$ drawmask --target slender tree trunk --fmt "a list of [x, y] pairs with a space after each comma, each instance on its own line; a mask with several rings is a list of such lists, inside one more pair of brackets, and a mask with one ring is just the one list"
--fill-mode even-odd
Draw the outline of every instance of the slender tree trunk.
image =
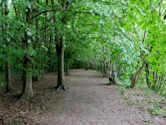
[[64, 81], [64, 51], [63, 40], [62, 39], [58, 41], [56, 45], [56, 49], [58, 62], [58, 73], [57, 86], [54, 88], [59, 89], [65, 90], [63, 83]]
[[108, 84], [113, 85], [118, 84], [118, 76], [117, 69], [115, 65], [110, 63], [109, 70], [110, 74], [109, 72], [109, 79], [110, 83]]
[[[52, 68], [51, 55], [51, 47], [49, 45], [48, 54], [49, 58], [48, 67], [48, 71], [50, 72], [54, 71], [53, 66]], [[52, 42], [52, 34], [50, 32], [50, 45]]]
[[[57, 86], [54, 88], [59, 89], [65, 90], [63, 83], [64, 81], [64, 38], [63, 38], [65, 34], [63, 32], [59, 32], [59, 33], [56, 39], [57, 40], [56, 47], [57, 56], [58, 62], [58, 73]], [[60, 1], [59, 1], [63, 10], [61, 14], [62, 14], [61, 23], [62, 27], [67, 24], [67, 13], [66, 15], [67, 11], [65, 10], [68, 10], [71, 4], [71, 2], [64, 0]], [[55, 2], [52, 0], [52, 4], [53, 3]]]
[[[37, 69], [38, 71], [38, 72], [34, 77], [33, 75], [33, 79], [32, 77], [33, 81], [39, 81], [40, 79], [40, 77], [44, 77], [44, 70], [45, 66], [44, 68], [45, 61], [46, 61], [44, 57], [45, 57], [45, 52], [44, 52], [42, 57], [44, 58], [38, 57], [36, 58], [36, 62], [37, 62], [39, 63], [35, 63], [35, 65], [34, 69]], [[35, 19], [36, 29], [36, 39], [35, 39], [37, 46], [36, 44], [35, 48], [38, 47], [39, 47], [40, 43], [41, 38], [42, 40], [41, 36], [40, 39], [38, 35], [40, 34], [38, 34], [39, 30], [39, 18], [36, 17]], [[39, 0], [34, 1], [38, 4], [40, 4], [39, 1], [41, 0]], [[39, 72], [40, 70], [40, 74]]]
[[107, 70], [106, 61], [103, 61], [103, 77], [106, 77], [107, 75]]
[[6, 91], [7, 93], [11, 91], [12, 80], [11, 79], [11, 70], [10, 61], [6, 61], [5, 64], [5, 78], [7, 83], [6, 86]]
[[[48, 41], [49, 37], [48, 34], [48, 30], [47, 23], [48, 15], [49, 14], [45, 13], [45, 42], [48, 43], [49, 39]], [[48, 0], [45, 0], [46, 8], [48, 5]]]
[[146, 78], [146, 83], [149, 88], [150, 86], [150, 82], [149, 77], [150, 73], [149, 68], [149, 63], [147, 61], [145, 65]]
[[144, 61], [142, 65], [131, 77], [131, 88], [134, 88], [135, 86], [138, 81], [139, 77], [145, 66], [145, 65]]
[[[12, 84], [11, 75], [11, 68], [10, 61], [10, 57], [8, 53], [9, 52], [5, 52], [6, 57], [5, 62], [5, 73], [6, 87], [6, 93], [10, 92], [11, 90], [11, 82]], [[4, 38], [3, 38], [5, 42], [7, 47], [9, 47], [9, 44], [7, 38], [8, 36], [7, 35], [8, 23], [5, 21], [2, 27], [2, 29], [5, 33], [5, 34]], [[2, 1], [2, 6], [4, 6], [4, 13], [2, 9], [2, 15], [6, 16], [7, 17], [9, 12], [8, 9], [7, 2], [9, 1], [4, 1], [3, 3]]]
[[[36, 18], [35, 21], [36, 34], [35, 35], [35, 43], [37, 44], [34, 44], [34, 48], [37, 48], [39, 43], [39, 39], [38, 34], [39, 25], [38, 18]], [[39, 63], [35, 63], [33, 66], [33, 69], [40, 69], [41, 62], [40, 59], [36, 58], [36, 62], [37, 62]], [[37, 81], [35, 82], [39, 81], [39, 75], [37, 74], [34, 75], [36, 76], [32, 76], [32, 81]], [[39, 3], [39, 1], [38, 0], [35, 2]], [[39, 66], [39, 64], [40, 64], [40, 65]]]
[[66, 69], [65, 67], [66, 71], [65, 69], [66, 75], [69, 75], [69, 59], [67, 59], [66, 62]]

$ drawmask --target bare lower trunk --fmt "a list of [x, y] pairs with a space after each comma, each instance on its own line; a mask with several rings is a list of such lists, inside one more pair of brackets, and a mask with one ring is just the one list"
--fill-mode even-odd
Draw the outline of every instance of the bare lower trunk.
[[66, 71], [65, 69], [66, 75], [69, 75], [69, 60], [67, 60], [66, 63], [66, 69], [65, 67]]
[[30, 99], [34, 96], [33, 92], [32, 83], [32, 73], [30, 69], [30, 60], [25, 57], [24, 58], [24, 67], [25, 69], [23, 73], [23, 87], [21, 95], [21, 98], [26, 99]]
[[5, 78], [7, 83], [6, 84], [6, 91], [7, 93], [11, 91], [11, 82], [12, 84], [11, 79], [11, 69], [8, 59], [5, 64], [5, 71], [6, 69], [5, 74]]
[[109, 84], [113, 85], [118, 84], [118, 76], [117, 69], [114, 67], [112, 67], [112, 68], [109, 75], [109, 79], [110, 83]]
[[149, 88], [150, 86], [150, 82], [149, 77], [150, 73], [149, 68], [149, 63], [147, 61], [145, 65], [146, 78], [146, 83]]
[[[54, 70], [54, 68], [52, 66], [51, 57], [52, 59], [51, 54], [51, 47], [49, 45], [48, 53], [49, 59], [48, 66], [48, 70], [49, 72], [53, 72]], [[50, 45], [52, 42], [52, 34], [50, 32]]]
[[63, 48], [64, 50], [63, 45], [63, 41], [62, 40], [58, 42], [56, 46], [57, 55], [58, 63], [58, 71], [57, 86], [54, 88], [59, 89], [65, 90], [63, 83], [64, 81], [64, 52]]
[[[5, 53], [5, 57], [6, 55], [5, 60], [5, 73], [6, 87], [6, 93], [10, 92], [11, 88], [11, 70], [10, 61], [9, 57], [10, 57], [7, 53], [6, 51]], [[3, 39], [5, 43], [8, 48], [11, 47], [8, 45], [10, 45], [7, 39], [8, 38], [8, 34], [7, 33], [9, 29], [9, 27], [7, 21], [3, 21], [5, 22], [2, 22], [2, 30], [5, 34], [4, 36], [3, 34]], [[2, 9], [3, 7], [2, 12], [2, 16], [3, 14], [6, 18], [8, 15], [9, 11], [7, 3], [7, 1], [2, 1], [1, 5], [2, 3]]]
[[145, 63], [143, 63], [141, 67], [131, 76], [131, 88], [134, 88], [136, 84], [137, 83], [141, 73], [143, 70], [145, 66]]
[[103, 77], [106, 77], [107, 75], [106, 63], [107, 62], [103, 61], [102, 69]]
[[[58, 58], [58, 73], [57, 86], [54, 88], [59, 89], [65, 90], [63, 83], [64, 81], [64, 44], [63, 46], [64, 42], [65, 35], [66, 34], [62, 33], [59, 32], [59, 35], [55, 36], [57, 37], [56, 40], [57, 40], [56, 43], [57, 41], [56, 46], [56, 50]], [[62, 0], [64, 1], [59, 1], [59, 4], [60, 2], [62, 9], [63, 7], [62, 11], [63, 10], [61, 14], [62, 14], [61, 23], [63, 28], [65, 24], [66, 25], [68, 20], [67, 15], [67, 11], [69, 8], [72, 2], [66, 1]], [[54, 3], [54, 0], [52, 0], [52, 3]], [[60, 31], [61, 30], [57, 30], [57, 32]]]

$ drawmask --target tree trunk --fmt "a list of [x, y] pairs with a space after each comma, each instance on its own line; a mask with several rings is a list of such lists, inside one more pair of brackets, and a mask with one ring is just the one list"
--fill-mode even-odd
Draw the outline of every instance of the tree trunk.
[[107, 75], [107, 70], [106, 61], [103, 61], [103, 77], [106, 77]]
[[146, 78], [146, 83], [148, 87], [150, 87], [150, 83], [149, 76], [150, 75], [149, 68], [149, 63], [147, 61], [145, 65]]
[[[37, 17], [35, 20], [35, 28], [37, 29], [35, 29], [37, 33], [35, 35], [35, 44], [33, 45], [35, 49], [36, 48], [37, 48], [39, 44], [39, 40], [40, 41], [38, 36], [39, 28], [39, 22]], [[37, 57], [35, 61], [38, 62], [33, 65], [33, 69], [38, 69], [39, 71], [41, 64], [40, 58], [39, 60]], [[39, 74], [38, 73], [32, 76], [32, 83], [34, 81], [38, 82], [39, 80]], [[39, 0], [37, 0], [36, 2], [38, 5], [39, 1]]]
[[[48, 70], [49, 72], [53, 72], [54, 70], [52, 66], [51, 57], [52, 57], [51, 54], [52, 54], [51, 51], [51, 47], [49, 45], [48, 54], [49, 59], [48, 66]], [[52, 34], [50, 32], [50, 45], [52, 42]]]
[[[54, 88], [59, 89], [65, 90], [63, 83], [64, 81], [64, 44], [63, 46], [64, 42], [64, 38], [63, 40], [65, 34], [63, 32], [59, 32], [57, 29], [58, 35], [56, 36], [56, 38], [57, 36], [56, 41], [57, 39], [56, 48], [58, 63], [58, 73], [57, 86]], [[66, 1], [67, 0], [58, 1], [60, 2], [62, 8], [63, 8], [61, 21], [62, 27], [67, 24], [67, 18], [68, 20], [66, 13], [70, 6], [72, 2]], [[52, 4], [53, 3], [55, 2], [52, 0]], [[55, 18], [54, 19], [55, 21]]]
[[6, 93], [10, 92], [11, 90], [11, 86], [12, 82], [11, 77], [11, 69], [10, 64], [8, 59], [5, 64], [5, 78], [7, 83], [6, 84]]
[[34, 95], [33, 95], [32, 80], [32, 73], [30, 69], [31, 67], [30, 63], [32, 62], [26, 57], [24, 57], [24, 69], [25, 67], [23, 74], [23, 87], [21, 95], [21, 98], [27, 99], [31, 99]]
[[[30, 99], [34, 96], [33, 92], [32, 83], [32, 64], [30, 55], [26, 54], [24, 57], [23, 68], [24, 66], [23, 77], [23, 87], [21, 95], [21, 98], [29, 100]], [[28, 50], [32, 45], [30, 44], [33, 44], [28, 42], [31, 41], [31, 35], [30, 35], [27, 33], [31, 31], [26, 31], [25, 33], [24, 48], [26, 50]], [[30, 27], [31, 24], [32, 10], [32, 7], [28, 5], [27, 4], [26, 11], [26, 21]], [[29, 3], [31, 2], [30, 0]]]
[[117, 67], [116, 69], [115, 65], [111, 64], [113, 65], [110, 64], [111, 69], [109, 68], [110, 69], [109, 78], [110, 83], [108, 84], [113, 85], [119, 84], [118, 83], [118, 78]]
[[[8, 52], [5, 52], [6, 59], [5, 60], [5, 73], [6, 87], [6, 93], [9, 93], [11, 90], [11, 82], [12, 84], [11, 75], [11, 70], [10, 59], [10, 55], [8, 55]], [[7, 47], [9, 48], [9, 44], [7, 39], [8, 37], [7, 32], [8, 28], [8, 24], [5, 20], [3, 25], [2, 23], [2, 29], [5, 33], [4, 38], [3, 36], [3, 40], [4, 40]], [[8, 7], [7, 2], [9, 1], [4, 1], [3, 0], [2, 5], [4, 8], [4, 12], [2, 9], [2, 15], [3, 15], [7, 17], [9, 12], [8, 9]]]
[[138, 80], [141, 73], [145, 66], [145, 63], [143, 63], [141, 67], [131, 76], [131, 88], [134, 88]]
[[65, 69], [66, 75], [69, 75], [69, 59], [67, 59], [66, 62], [66, 69], [65, 67], [66, 71]]
[[57, 86], [54, 88], [59, 89], [65, 90], [63, 83], [64, 81], [64, 51], [63, 40], [61, 39], [60, 41], [59, 39], [56, 45], [56, 49], [58, 62], [58, 71]]
[[[48, 14], [46, 12], [45, 14], [45, 43], [48, 43], [49, 39], [48, 41], [49, 38], [48, 33], [48, 29], [47, 24], [48, 26], [47, 22], [48, 18]], [[48, 5], [48, 0], [45, 0], [46, 8]]]

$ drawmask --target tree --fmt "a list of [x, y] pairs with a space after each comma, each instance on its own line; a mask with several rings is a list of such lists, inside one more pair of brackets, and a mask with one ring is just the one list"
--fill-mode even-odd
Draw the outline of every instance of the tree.
[[5, 43], [6, 48], [4, 49], [5, 57], [6, 55], [5, 62], [5, 71], [6, 87], [6, 93], [10, 92], [11, 90], [11, 82], [12, 84], [11, 77], [11, 66], [10, 62], [11, 63], [10, 59], [10, 55], [8, 51], [9, 51], [11, 38], [10, 38], [8, 34], [8, 30], [9, 28], [8, 24], [7, 20], [8, 22], [8, 17], [9, 9], [8, 9], [9, 7], [8, 0], [4, 0], [6, 1], [2, 1], [2, 9], [3, 7], [2, 12], [2, 14], [6, 20], [5, 19], [2, 25], [2, 30], [4, 33], [3, 39]]
[[24, 41], [23, 39], [24, 48], [27, 52], [24, 56], [24, 60], [23, 67], [24, 68], [23, 75], [23, 89], [21, 94], [21, 98], [29, 99], [33, 97], [34, 96], [33, 92], [32, 83], [32, 56], [29, 52], [30, 50], [31, 52], [32, 46], [32, 35], [30, 27], [31, 27], [33, 10], [32, 6], [32, 2], [31, 0], [27, 0], [26, 3], [26, 11], [25, 9], [26, 14], [26, 18], [27, 28], [25, 32]]

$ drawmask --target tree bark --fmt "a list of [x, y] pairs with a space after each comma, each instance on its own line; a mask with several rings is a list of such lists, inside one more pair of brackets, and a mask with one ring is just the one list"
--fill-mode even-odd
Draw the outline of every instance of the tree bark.
[[[52, 66], [51, 57], [52, 57], [51, 54], [52, 54], [51, 51], [51, 46], [49, 46], [48, 53], [49, 60], [48, 65], [48, 70], [49, 72], [53, 72], [54, 70]], [[52, 34], [50, 32], [50, 45], [52, 42]]]
[[[30, 99], [34, 96], [33, 92], [32, 83], [32, 65], [31, 58], [27, 53], [24, 57], [23, 68], [24, 66], [23, 77], [23, 87], [22, 92], [20, 97], [24, 99], [30, 100], [28, 99]], [[29, 26], [31, 25], [32, 9], [32, 7], [28, 5], [27, 4], [26, 11], [26, 21]], [[31, 35], [28, 34], [28, 31], [25, 32], [24, 48], [26, 50], [30, 49], [28, 48], [31, 47], [31, 43], [29, 43], [29, 40], [31, 40]], [[30, 3], [28, 4], [31, 4], [31, 1], [27, 1], [29, 0], [26, 1]]]
[[[47, 23], [48, 15], [49, 14], [45, 13], [45, 42], [48, 43], [49, 39], [48, 41], [49, 37], [48, 34], [48, 30]], [[48, 5], [48, 0], [45, 0], [46, 8]]]
[[24, 65], [23, 80], [23, 87], [21, 95], [21, 98], [26, 99], [30, 99], [34, 96], [33, 92], [32, 83], [32, 73], [30, 67], [31, 69], [31, 64], [29, 63], [31, 63], [30, 59], [28, 59], [25, 55], [24, 60]]
[[64, 50], [63, 41], [61, 38], [58, 42], [57, 40], [56, 48], [58, 63], [58, 71], [57, 86], [54, 88], [59, 89], [65, 90], [63, 83], [64, 81]]
[[[6, 55], [5, 64], [5, 73], [6, 87], [6, 93], [9, 93], [11, 90], [11, 86], [12, 82], [11, 77], [11, 70], [10, 59], [10, 55], [7, 54], [9, 53], [5, 51], [5, 57]], [[5, 37], [4, 35], [3, 40], [4, 40], [7, 47], [9, 47], [9, 44], [7, 38], [8, 38], [7, 34], [8, 24], [5, 20], [4, 24], [2, 24], [2, 29], [5, 33]], [[7, 17], [9, 12], [7, 4], [8, 1], [4, 1], [3, 0], [2, 5], [4, 8], [4, 12], [2, 9], [2, 15], [6, 16]]]
[[146, 78], [146, 83], [149, 88], [150, 86], [150, 82], [149, 77], [150, 73], [149, 68], [149, 63], [147, 61], [145, 65]]
[[11, 76], [11, 68], [10, 63], [11, 62], [7, 61], [5, 63], [5, 78], [7, 83], [6, 84], [6, 93], [10, 92], [11, 90], [12, 83]]
[[113, 85], [119, 84], [118, 83], [118, 76], [117, 69], [115, 65], [110, 63], [109, 66], [110, 64], [109, 68], [108, 68], [110, 73], [109, 74], [109, 79], [110, 83], [108, 84]]
[[69, 75], [69, 59], [67, 59], [66, 62], [66, 69], [65, 67], [66, 71], [65, 69], [66, 75]]
[[[64, 81], [64, 38], [63, 38], [65, 34], [62, 32], [56, 31], [60, 34], [57, 35], [56, 41], [57, 39], [56, 43], [57, 41], [56, 45], [56, 49], [58, 62], [58, 73], [57, 86], [54, 88], [59, 89], [65, 90], [63, 83]], [[72, 3], [66, 0], [61, 0], [63, 1], [60, 1], [61, 6], [63, 10], [62, 9], [62, 14], [61, 23], [62, 27], [67, 24], [67, 18], [68, 20], [66, 13], [69, 8], [71, 4]], [[52, 4], [53, 3], [55, 2], [52, 0]]]
[[134, 88], [138, 80], [141, 73], [145, 66], [145, 63], [143, 63], [141, 67], [131, 76], [131, 88]]

